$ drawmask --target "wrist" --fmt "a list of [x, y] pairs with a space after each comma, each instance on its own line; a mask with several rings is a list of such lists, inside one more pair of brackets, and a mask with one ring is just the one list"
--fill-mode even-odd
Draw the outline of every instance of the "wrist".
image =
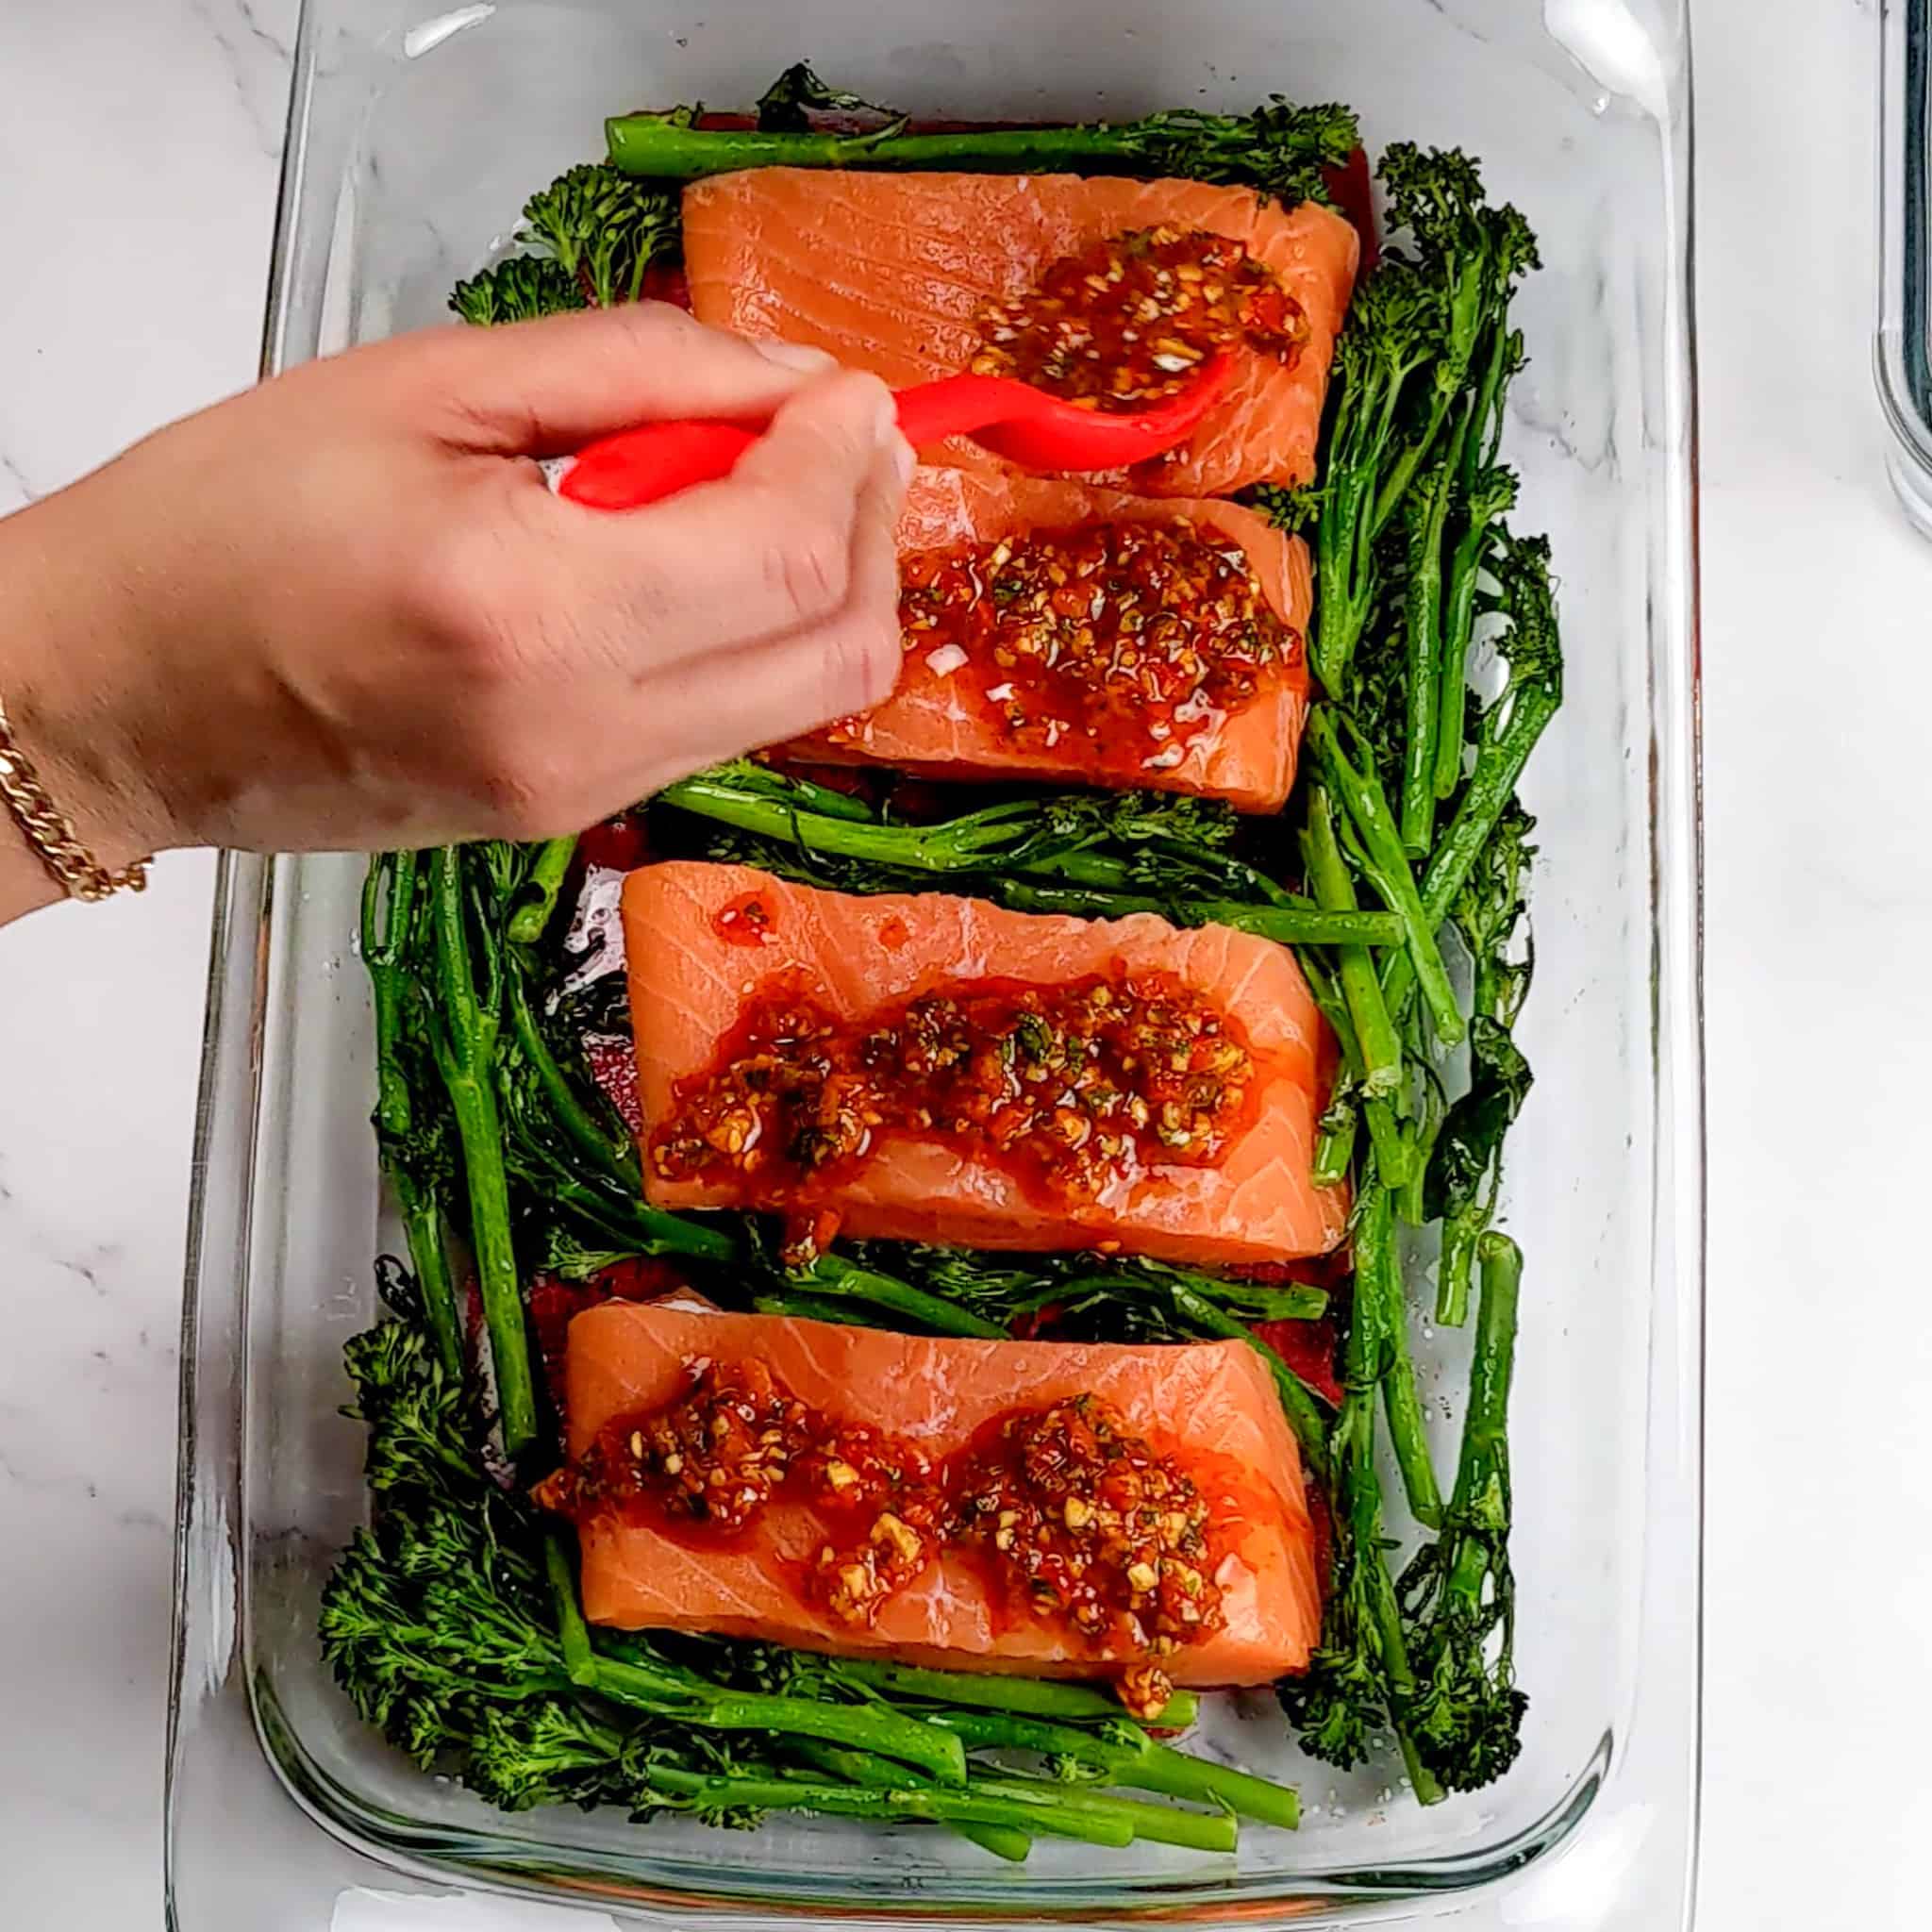
[[[72, 823], [74, 836], [96, 863], [111, 873], [182, 840], [151, 778], [140, 724], [140, 693], [156, 668], [130, 587], [115, 581], [109, 560], [102, 556], [101, 532], [70, 516], [65, 492], [0, 522], [0, 696], [14, 745], [30, 765], [48, 800]], [[0, 838], [44, 858], [16, 812], [0, 800]]]

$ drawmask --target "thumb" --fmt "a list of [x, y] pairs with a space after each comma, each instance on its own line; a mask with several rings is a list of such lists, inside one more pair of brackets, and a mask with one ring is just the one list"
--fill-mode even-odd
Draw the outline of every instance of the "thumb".
[[545, 457], [567, 454], [589, 440], [645, 421], [695, 416], [764, 422], [808, 379], [835, 366], [823, 351], [785, 342], [758, 342], [708, 327], [669, 304], [641, 302], [493, 327], [455, 325], [396, 340], [398, 376], [411, 383], [435, 414], [435, 431], [455, 446], [486, 454]]

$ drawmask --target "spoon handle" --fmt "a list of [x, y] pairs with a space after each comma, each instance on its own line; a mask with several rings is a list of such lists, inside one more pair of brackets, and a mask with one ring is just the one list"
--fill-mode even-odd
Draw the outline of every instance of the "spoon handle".
[[[726, 421], [653, 422], [595, 441], [579, 452], [558, 488], [562, 497], [590, 507], [612, 510], [643, 507], [698, 483], [724, 478], [758, 438], [758, 429]], [[896, 402], [901, 431], [917, 449], [956, 435], [972, 433], [1036, 408], [1041, 398], [1023, 385], [1000, 378], [961, 374], [898, 391]]]
[[[1034, 472], [1094, 474], [1125, 470], [1183, 443], [1227, 390], [1234, 365], [1223, 355], [1203, 366], [1181, 392], [1142, 411], [1114, 414], [1051, 396], [1009, 377], [959, 374], [900, 391], [895, 398], [900, 427], [914, 449], [928, 449], [952, 436], [971, 435], [995, 454]], [[763, 425], [703, 420], [646, 424], [594, 441], [579, 452], [558, 484], [559, 494], [582, 505], [614, 510], [646, 506], [698, 483], [724, 477], [758, 439]]]

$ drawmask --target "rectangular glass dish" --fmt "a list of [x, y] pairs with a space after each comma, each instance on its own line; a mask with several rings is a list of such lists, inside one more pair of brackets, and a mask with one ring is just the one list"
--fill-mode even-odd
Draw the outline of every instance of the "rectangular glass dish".
[[[1682, 7], [1668, 0], [1203, 1], [1181, 25], [1150, 0], [696, 7], [501, 0], [430, 16], [398, 0], [308, 0], [299, 38], [265, 355], [270, 371], [444, 316], [447, 290], [499, 245], [529, 191], [599, 148], [603, 115], [634, 105], [749, 102], [790, 59], [924, 118], [1079, 120], [1183, 105], [1246, 109], [1270, 92], [1355, 105], [1372, 155], [1391, 138], [1466, 146], [1540, 233], [1543, 265], [1516, 300], [1532, 363], [1513, 390], [1506, 454], [1523, 472], [1521, 529], [1549, 531], [1561, 581], [1568, 700], [1526, 776], [1540, 850], [1532, 900], [1539, 978], [1517, 1033], [1539, 1074], [1507, 1169], [1504, 1219], [1528, 1257], [1514, 1406], [1520, 1680], [1531, 1698], [1522, 1759], [1498, 1786], [1424, 1811], [1381, 1765], [1351, 1777], [1299, 1759], [1269, 1698], [1222, 1721], [1207, 1740], [1304, 1789], [1303, 1829], [1246, 1832], [1239, 1857], [1042, 1843], [1019, 1874], [938, 1835], [794, 1821], [742, 1834], [574, 1811], [504, 1814], [411, 1767], [361, 1724], [323, 1667], [314, 1634], [317, 1591], [367, 1503], [340, 1350], [376, 1316], [372, 1259], [400, 1243], [377, 1186], [367, 989], [354, 950], [360, 859], [227, 858], [218, 889], [184, 1333], [179, 1548], [168, 1829], [169, 1923], [186, 1932], [315, 1932], [342, 1886], [438, 1881], [593, 1901], [631, 1924], [1202, 1924], [1480, 1923], [1661, 1932], [1686, 1919], [1695, 1832], [1700, 1565], [1701, 1078], [1689, 50]], [[1422, 1331], [1424, 1388], [1457, 1389], [1466, 1335]], [[1439, 1466], [1453, 1457], [1454, 1413], [1434, 1400]]]
[[1932, 537], [1932, 231], [1927, 175], [1932, 175], [1932, 87], [1928, 87], [1928, 62], [1932, 62], [1932, 12], [1924, 0], [1885, 0], [1882, 31], [1880, 179], [1881, 283], [1874, 358], [1877, 387], [1893, 440], [1887, 467], [1902, 507], [1920, 533]]

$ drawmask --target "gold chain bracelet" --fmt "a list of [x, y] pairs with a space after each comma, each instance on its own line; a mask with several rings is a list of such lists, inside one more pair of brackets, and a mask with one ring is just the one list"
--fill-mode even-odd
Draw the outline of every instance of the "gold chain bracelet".
[[30, 759], [15, 741], [4, 705], [0, 702], [0, 791], [25, 836], [49, 873], [71, 897], [89, 902], [104, 900], [118, 890], [145, 891], [148, 860], [142, 858], [114, 871], [103, 866], [80, 841], [71, 819], [59, 808], [43, 787]]

